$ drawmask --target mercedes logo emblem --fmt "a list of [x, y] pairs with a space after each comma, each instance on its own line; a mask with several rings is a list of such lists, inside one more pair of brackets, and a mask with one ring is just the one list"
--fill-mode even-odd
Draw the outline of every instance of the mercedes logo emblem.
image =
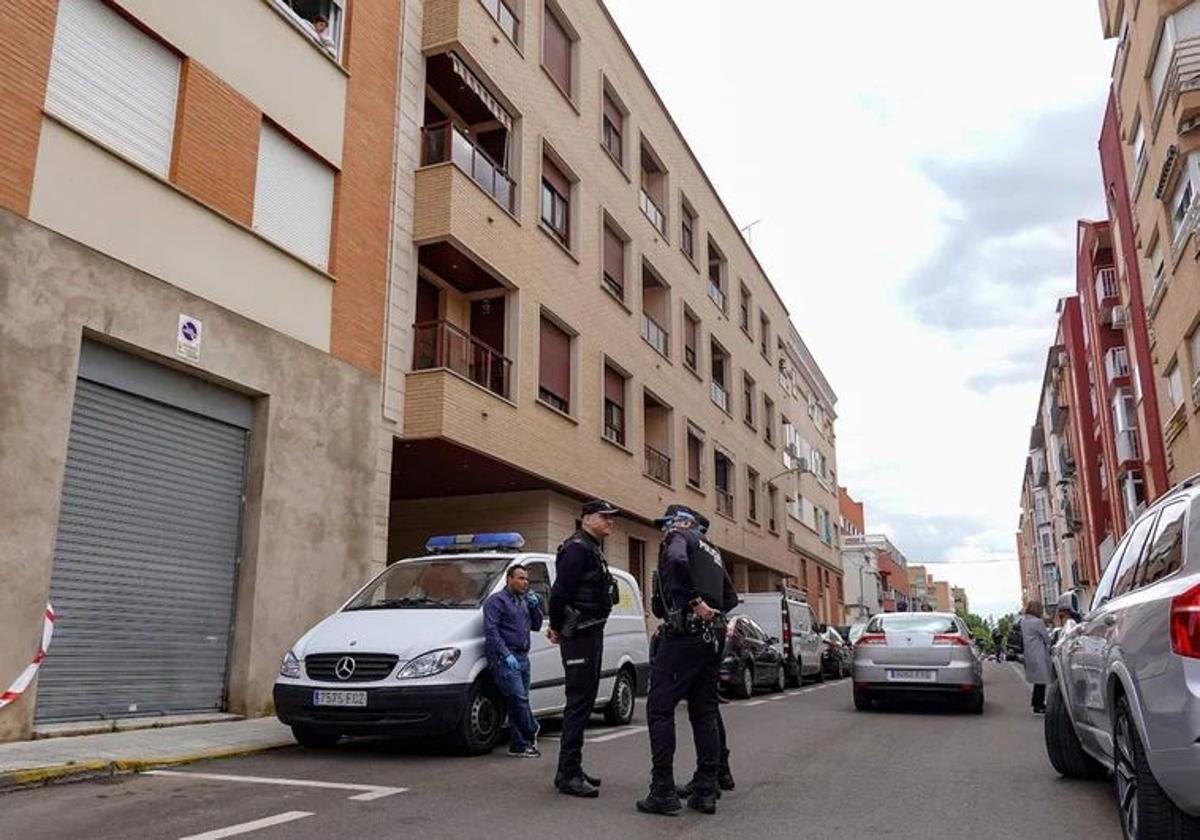
[[349, 656], [344, 656], [335, 664], [334, 672], [338, 679], [343, 680], [348, 680], [353, 676], [356, 666], [355, 660]]

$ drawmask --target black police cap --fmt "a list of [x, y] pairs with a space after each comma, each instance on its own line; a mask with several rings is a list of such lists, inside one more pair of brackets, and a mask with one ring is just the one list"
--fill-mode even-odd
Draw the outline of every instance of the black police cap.
[[581, 509], [582, 516], [586, 516], [592, 514], [615, 515], [619, 513], [619, 509], [607, 501], [600, 499], [594, 499], [584, 503]]

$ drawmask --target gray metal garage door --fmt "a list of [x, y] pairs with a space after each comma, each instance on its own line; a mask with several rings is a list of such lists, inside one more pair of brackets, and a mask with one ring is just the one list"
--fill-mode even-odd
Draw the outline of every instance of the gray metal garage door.
[[[36, 721], [45, 722], [216, 710], [223, 709], [246, 457], [247, 429], [84, 378], [77, 382], [50, 596], [58, 618], [50, 651], [38, 678]], [[164, 370], [152, 376], [189, 379]], [[200, 382], [190, 390], [214, 387]]]

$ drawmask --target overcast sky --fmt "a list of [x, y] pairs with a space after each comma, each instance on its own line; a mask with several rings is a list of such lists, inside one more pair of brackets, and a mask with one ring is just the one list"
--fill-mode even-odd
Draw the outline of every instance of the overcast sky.
[[973, 612], [1001, 615], [1018, 607], [1015, 537], [1021, 476], [1046, 353], [1053, 338], [1056, 300], [1074, 289], [1075, 219], [1103, 217], [1104, 205], [1096, 150], [1114, 47], [1102, 39], [1096, 0], [956, 0], [817, 2], [813, 0], [605, 0], [739, 226], [756, 221], [751, 242], [838, 396], [838, 477], [866, 506], [868, 531], [888, 533], [912, 562], [937, 563], [932, 573], [967, 588]]

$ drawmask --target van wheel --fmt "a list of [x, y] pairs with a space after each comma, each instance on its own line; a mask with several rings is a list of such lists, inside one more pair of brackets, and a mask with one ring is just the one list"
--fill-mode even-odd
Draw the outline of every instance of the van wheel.
[[1102, 779], [1107, 775], [1104, 767], [1083, 750], [1068, 714], [1065, 698], [1056, 680], [1047, 686], [1046, 709], [1044, 720], [1044, 739], [1048, 757], [1055, 770], [1065, 777], [1083, 779]]
[[786, 686], [792, 688], [802, 686], [802, 665], [801, 661], [797, 656], [791, 671], [788, 672], [785, 665], [786, 679]]
[[1126, 698], [1122, 696], [1118, 699], [1114, 729], [1114, 775], [1122, 827], [1126, 840], [1184, 840], [1200, 836], [1200, 819], [1188, 816], [1172, 802], [1156, 781], [1147, 762]]
[[469, 755], [478, 755], [490, 752], [498, 740], [504, 716], [502, 705], [491, 686], [482, 680], [477, 680], [472, 686], [469, 693], [467, 703], [458, 727], [453, 736], [454, 742], [459, 751]]
[[302, 746], [309, 749], [329, 749], [335, 746], [341, 738], [340, 733], [320, 730], [304, 726], [291, 726], [292, 732], [297, 742]]
[[750, 698], [753, 694], [754, 688], [754, 674], [749, 664], [743, 663], [739, 681], [735, 688], [736, 695], [744, 699]]
[[635, 702], [634, 678], [630, 669], [626, 667], [619, 670], [616, 676], [612, 696], [609, 702], [605, 707], [603, 712], [606, 723], [615, 726], [629, 725], [634, 718]]

